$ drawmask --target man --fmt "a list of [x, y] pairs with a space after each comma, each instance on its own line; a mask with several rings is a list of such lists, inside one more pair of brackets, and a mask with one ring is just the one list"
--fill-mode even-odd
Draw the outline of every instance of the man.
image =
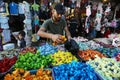
[[64, 15], [65, 10], [64, 6], [62, 4], [58, 3], [58, 5], [57, 3], [53, 9], [52, 7], [52, 16], [49, 20], [48, 18], [46, 21], [45, 20], [41, 27], [37, 33], [40, 37], [46, 38], [50, 39], [50, 43], [51, 41], [54, 42], [61, 43], [62, 42], [61, 37], [62, 36], [64, 35], [64, 30], [65, 32], [65, 33], [68, 39], [72, 38], [71, 37], [70, 33], [68, 29], [67, 24], [65, 20], [65, 19], [62, 18], [63, 13]]

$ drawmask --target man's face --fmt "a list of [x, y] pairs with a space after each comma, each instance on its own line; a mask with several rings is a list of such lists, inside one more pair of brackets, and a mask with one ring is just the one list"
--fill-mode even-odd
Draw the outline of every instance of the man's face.
[[53, 14], [53, 16], [56, 21], [60, 21], [60, 20], [62, 16], [62, 14], [57, 13], [56, 9]]

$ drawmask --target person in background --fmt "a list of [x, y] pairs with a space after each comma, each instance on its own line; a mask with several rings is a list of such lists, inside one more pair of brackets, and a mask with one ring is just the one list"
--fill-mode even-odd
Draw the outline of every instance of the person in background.
[[24, 31], [20, 31], [16, 37], [15, 35], [16, 41], [17, 39], [17, 44], [19, 48], [25, 48], [26, 47], [26, 43], [25, 39], [24, 39], [26, 34], [25, 33]]
[[24, 31], [20, 31], [18, 35], [18, 36], [20, 43], [19, 42], [20, 48], [22, 48], [26, 47], [26, 43], [25, 39], [24, 39], [26, 34], [25, 33]]
[[51, 18], [44, 21], [44, 22], [41, 26], [37, 33], [38, 36], [39, 34], [39, 36], [44, 38], [48, 38], [50, 43], [53, 42], [61, 43], [62, 42], [61, 37], [61, 36], [66, 35], [67, 39], [71, 39], [71, 35], [68, 29], [67, 24], [65, 20], [65, 19], [62, 18], [63, 13], [64, 15], [65, 10], [64, 6], [62, 4], [58, 3], [52, 8], [52, 14]]

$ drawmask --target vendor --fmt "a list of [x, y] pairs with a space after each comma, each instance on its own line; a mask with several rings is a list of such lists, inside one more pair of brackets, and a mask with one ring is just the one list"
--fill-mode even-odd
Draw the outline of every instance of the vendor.
[[64, 6], [61, 4], [59, 3], [55, 5], [53, 9], [52, 7], [52, 16], [49, 20], [48, 18], [46, 21], [45, 20], [41, 27], [37, 33], [40, 37], [48, 38], [50, 42], [54, 42], [61, 43], [62, 41], [60, 37], [64, 35], [64, 30], [66, 35], [66, 36], [69, 40], [71, 37], [71, 35], [68, 29], [67, 24], [65, 20], [65, 19], [62, 18], [63, 13], [64, 15], [65, 10]]

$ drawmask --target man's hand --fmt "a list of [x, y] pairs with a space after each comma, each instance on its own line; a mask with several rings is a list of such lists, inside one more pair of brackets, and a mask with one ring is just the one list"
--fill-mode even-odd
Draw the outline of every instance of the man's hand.
[[53, 41], [53, 42], [60, 43], [62, 42], [62, 38], [61, 40], [62, 35], [56, 34], [54, 35], [52, 35], [51, 38]]

